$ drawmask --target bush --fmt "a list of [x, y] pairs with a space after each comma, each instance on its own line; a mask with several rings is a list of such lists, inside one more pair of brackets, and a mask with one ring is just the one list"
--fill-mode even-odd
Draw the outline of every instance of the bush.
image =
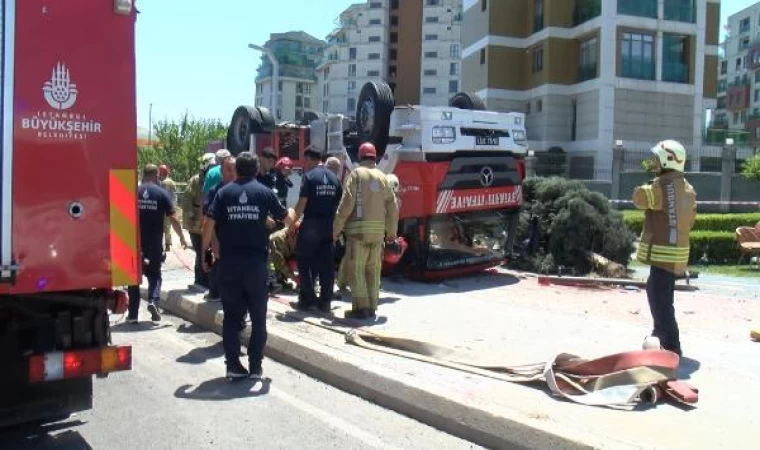
[[742, 165], [742, 174], [745, 179], [752, 180], [760, 180], [760, 154], [757, 154], [752, 157], [746, 160]]
[[524, 207], [519, 220], [517, 243], [524, 243], [529, 237], [531, 217], [537, 217], [540, 230], [535, 252], [523, 252], [521, 257], [511, 263], [516, 268], [542, 273], [556, 273], [566, 267], [571, 274], [587, 274], [592, 268], [586, 252], [594, 252], [620, 264], [627, 265], [634, 250], [633, 244], [635, 237], [623, 224], [622, 215], [609, 207], [608, 199], [598, 193], [589, 191], [581, 182], [568, 180], [556, 177], [546, 178], [535, 177], [526, 180], [524, 186]]
[[735, 232], [703, 231], [693, 231], [690, 235], [690, 263], [715, 264], [735, 264], [740, 257], [740, 253], [736, 239]]
[[[731, 214], [709, 213], [697, 214], [694, 227], [692, 231], [706, 231], [725, 232], [729, 233], [733, 236], [736, 228], [743, 226], [754, 226], [760, 219], [760, 213], [737, 213]], [[635, 210], [627, 210], [623, 212], [623, 220], [628, 229], [638, 236], [643, 228], [644, 216], [643, 212]]]

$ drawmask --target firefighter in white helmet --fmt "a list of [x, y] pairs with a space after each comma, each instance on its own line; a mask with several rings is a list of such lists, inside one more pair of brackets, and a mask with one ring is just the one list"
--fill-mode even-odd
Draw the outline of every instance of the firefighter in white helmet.
[[655, 145], [651, 150], [654, 155], [652, 160], [656, 177], [648, 184], [634, 189], [633, 201], [637, 209], [645, 210], [645, 220], [636, 258], [640, 262], [651, 266], [650, 273], [647, 284], [647, 296], [654, 325], [652, 335], [645, 340], [644, 348], [661, 347], [682, 356], [678, 325], [675, 317], [674, 304], [675, 277], [684, 274], [689, 260], [689, 234], [693, 226], [696, 214], [696, 193], [692, 186], [685, 180], [684, 171], [687, 156], [685, 148], [678, 141], [666, 140]]

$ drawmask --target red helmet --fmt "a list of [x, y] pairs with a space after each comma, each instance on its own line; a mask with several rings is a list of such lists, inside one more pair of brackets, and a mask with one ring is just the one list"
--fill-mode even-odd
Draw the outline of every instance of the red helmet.
[[377, 159], [377, 154], [375, 146], [372, 143], [366, 142], [359, 147], [358, 152], [360, 160], [367, 159]]
[[403, 237], [399, 237], [399, 238], [392, 242], [386, 243], [384, 251], [383, 260], [384, 263], [393, 265], [398, 264], [406, 250], [408, 245]]
[[168, 176], [169, 172], [169, 171], [168, 167], [164, 164], [161, 164], [158, 168], [160, 177], [161, 176]]
[[288, 157], [281, 157], [277, 162], [275, 166], [276, 168], [281, 170], [284, 169], [291, 169], [293, 168], [293, 164], [292, 160]]

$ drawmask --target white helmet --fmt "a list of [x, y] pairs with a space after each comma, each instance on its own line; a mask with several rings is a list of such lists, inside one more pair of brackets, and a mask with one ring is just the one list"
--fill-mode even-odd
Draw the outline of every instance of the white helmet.
[[686, 160], [686, 150], [682, 144], [674, 140], [664, 140], [655, 145], [651, 150], [654, 155], [658, 158], [661, 168], [680, 172], [684, 172]]

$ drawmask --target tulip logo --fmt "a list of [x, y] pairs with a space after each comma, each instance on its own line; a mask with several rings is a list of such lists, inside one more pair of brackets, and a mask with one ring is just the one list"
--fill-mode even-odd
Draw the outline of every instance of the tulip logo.
[[78, 92], [76, 84], [72, 83], [69, 71], [65, 64], [58, 62], [52, 73], [51, 79], [45, 82], [43, 86], [43, 91], [45, 99], [51, 107], [57, 110], [66, 110], [72, 107], [76, 101]]

